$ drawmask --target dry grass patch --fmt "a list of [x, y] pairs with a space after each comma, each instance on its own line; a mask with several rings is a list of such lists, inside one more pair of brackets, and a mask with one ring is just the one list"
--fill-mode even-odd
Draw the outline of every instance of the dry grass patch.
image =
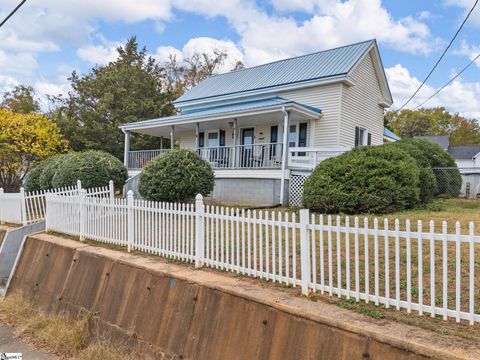
[[25, 339], [35, 347], [43, 349], [64, 359], [91, 360], [105, 360], [122, 358], [127, 360], [142, 359], [161, 359], [165, 357], [147, 354], [138, 346], [128, 346], [105, 336], [99, 333], [95, 324], [96, 320], [92, 313], [85, 312], [74, 318], [64, 313], [58, 314], [46, 314], [35, 308], [33, 304], [20, 293], [13, 293], [0, 302], [0, 321], [4, 321], [16, 327], [18, 335]]

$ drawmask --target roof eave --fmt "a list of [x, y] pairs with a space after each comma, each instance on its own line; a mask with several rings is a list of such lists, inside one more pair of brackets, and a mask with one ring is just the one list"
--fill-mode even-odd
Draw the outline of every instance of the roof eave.
[[277, 104], [254, 109], [249, 109], [223, 112], [223, 113], [201, 115], [197, 116], [193, 115], [185, 118], [186, 117], [168, 120], [168, 118], [162, 118], [147, 120], [139, 122], [122, 124], [118, 127], [124, 131], [128, 131], [143, 130], [151, 128], [193, 123], [205, 121], [212, 121], [226, 119], [234, 117], [240, 117], [251, 116], [280, 111], [283, 109], [288, 110], [294, 110], [305, 115], [316, 119], [321, 117], [322, 113], [307, 108], [294, 102], [290, 102], [283, 104]]
[[247, 97], [251, 97], [275, 94], [284, 91], [288, 91], [329, 84], [342, 82], [350, 86], [354, 85], [353, 81], [348, 78], [347, 74], [341, 74], [332, 77], [317, 79], [282, 85], [260, 89], [215, 96], [178, 102], [179, 101], [174, 101], [174, 106], [181, 108], [191, 107], [216, 102], [221, 102], [236, 99], [241, 99]]

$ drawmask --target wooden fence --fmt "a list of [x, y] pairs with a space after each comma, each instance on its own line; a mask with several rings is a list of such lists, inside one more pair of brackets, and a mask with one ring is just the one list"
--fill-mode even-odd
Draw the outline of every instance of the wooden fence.
[[[46, 203], [46, 194], [54, 194], [58, 196], [64, 196], [71, 197], [78, 196], [82, 188], [81, 181], [77, 181], [77, 185], [55, 189], [26, 192], [22, 187], [18, 193], [5, 193], [0, 187], [0, 223], [8, 223], [25, 225], [38, 222], [45, 219]], [[85, 193], [87, 197], [96, 197], [109, 196], [113, 198], [114, 194], [114, 188], [113, 183], [111, 180], [108, 186], [86, 189]]]
[[475, 256], [480, 239], [474, 232], [474, 224], [469, 222], [467, 231], [463, 231], [457, 221], [454, 233], [448, 232], [448, 223], [436, 224], [432, 221], [425, 225], [420, 221], [412, 225], [408, 219], [405, 223], [344, 217], [335, 217], [310, 214], [308, 210], [300, 210], [299, 216], [289, 212], [244, 210], [204, 205], [202, 197], [197, 195], [195, 204], [164, 203], [135, 200], [131, 192], [123, 199], [87, 197], [82, 190], [79, 196], [59, 196], [52, 193], [47, 195], [47, 230], [127, 247], [128, 251], [135, 250], [192, 263], [197, 267], [206, 266], [264, 279], [295, 287], [301, 287], [303, 294], [319, 292], [356, 301], [360, 301], [436, 316], [474, 323], [480, 321], [478, 292], [480, 280], [475, 278], [478, 265]]

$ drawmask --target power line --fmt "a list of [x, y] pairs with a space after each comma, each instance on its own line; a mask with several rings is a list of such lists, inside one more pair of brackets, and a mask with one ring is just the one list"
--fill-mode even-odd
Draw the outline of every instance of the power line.
[[476, 60], [480, 59], [480, 53], [466, 66], [456, 75], [444, 85], [440, 88], [433, 94], [423, 102], [419, 105], [414, 108], [417, 109], [422, 106], [431, 99], [439, 93], [445, 88], [449, 85], [464, 72], [473, 64], [477, 61]]
[[19, 9], [27, 0], [22, 0], [21, 2], [0, 24], [0, 28], [1, 27], [16, 13]]
[[413, 94], [396, 112], [398, 112], [402, 110], [416, 95], [419, 91], [421, 89], [437, 67], [445, 55], [462, 29], [464, 25], [477, 5], [479, 0], [476, 0], [472, 7], [463, 21], [453, 37], [446, 48], [445, 49], [442, 54], [428, 74], [421, 84], [416, 90]]

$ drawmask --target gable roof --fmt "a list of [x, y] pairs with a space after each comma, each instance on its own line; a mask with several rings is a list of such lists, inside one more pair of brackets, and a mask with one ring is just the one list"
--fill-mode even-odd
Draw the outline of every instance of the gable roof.
[[[325, 80], [345, 77], [373, 46], [378, 54], [375, 40], [370, 40], [333, 49], [326, 50], [306, 55], [290, 58], [232, 72], [210, 76], [176, 100], [175, 105], [181, 105], [196, 100], [207, 99], [236, 94], [281, 87], [287, 85], [299, 84], [316, 80]], [[383, 73], [383, 67], [378, 55], [379, 65]], [[380, 74], [385, 77], [384, 73]]]
[[447, 150], [449, 147], [449, 136], [447, 135], [443, 135], [445, 136], [416, 136], [416, 138], [426, 140], [436, 144], [442, 147], [442, 149]]
[[466, 145], [462, 146], [450, 146], [448, 149], [448, 153], [455, 159], [467, 159], [472, 160], [476, 155], [480, 153], [480, 145]]

